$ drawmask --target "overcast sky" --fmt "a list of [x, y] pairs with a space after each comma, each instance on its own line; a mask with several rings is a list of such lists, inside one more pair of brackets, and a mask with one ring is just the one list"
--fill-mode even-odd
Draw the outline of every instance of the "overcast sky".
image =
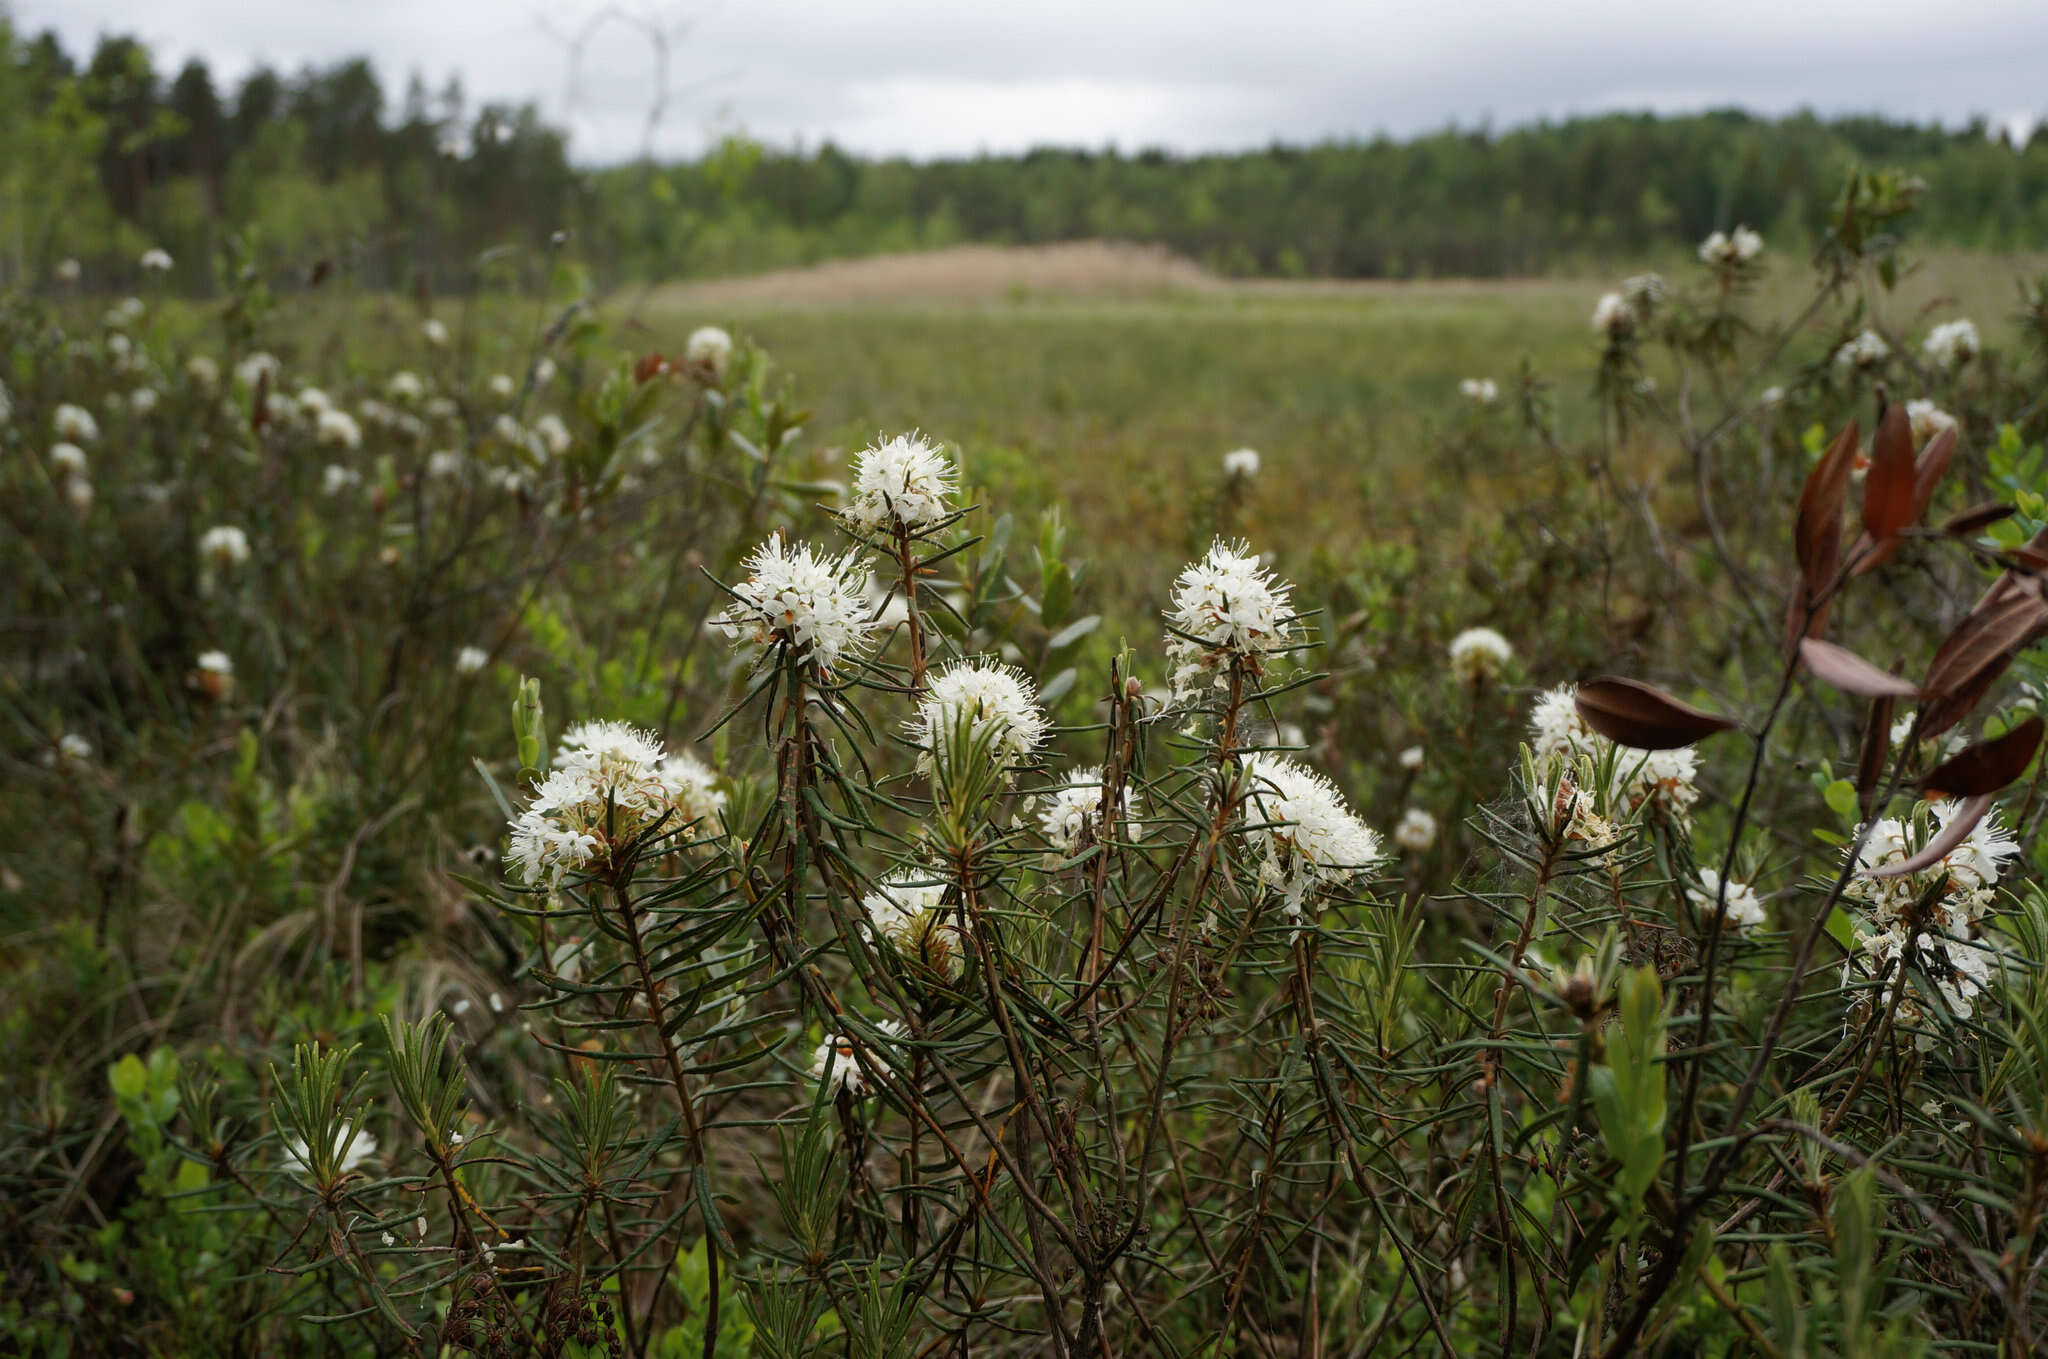
[[[102, 32], [137, 33], [171, 66], [198, 53], [229, 83], [261, 61], [286, 69], [366, 53], [396, 97], [415, 70], [435, 88], [458, 73], [472, 99], [532, 99], [573, 132], [572, 154], [593, 163], [638, 153], [649, 111], [661, 89], [646, 25], [673, 35], [668, 108], [653, 141], [661, 154], [691, 154], [722, 131], [738, 127], [778, 145], [830, 139], [857, 151], [932, 156], [1048, 144], [1198, 150], [1424, 130], [1616, 109], [1679, 111], [1734, 104], [1769, 113], [1804, 107], [1949, 121], [2048, 114], [2048, 0], [1434, 0], [702, 0], [551, 0], [14, 0], [18, 29], [56, 28], [75, 53], [87, 52]], [[570, 39], [596, 20], [574, 74]]]

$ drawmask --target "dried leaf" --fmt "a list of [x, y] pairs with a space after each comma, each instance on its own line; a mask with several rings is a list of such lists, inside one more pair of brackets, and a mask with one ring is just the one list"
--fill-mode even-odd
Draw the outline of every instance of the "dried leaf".
[[1836, 564], [1840, 543], [1842, 509], [1860, 437], [1860, 426], [1853, 419], [1840, 433], [1812, 469], [1802, 490], [1795, 527], [1795, 554], [1812, 595], [1817, 578], [1824, 587]]
[[1911, 682], [1885, 671], [1846, 648], [1817, 638], [1806, 638], [1799, 643], [1799, 652], [1805, 663], [1818, 679], [1843, 692], [1863, 697], [1917, 697], [1917, 690]]
[[1950, 464], [1958, 442], [1958, 433], [1953, 427], [1940, 431], [1932, 437], [1917, 459], [1915, 471], [1915, 521], [1925, 514]]
[[1970, 745], [1931, 771], [1923, 782], [1923, 789], [1930, 795], [1970, 797], [1994, 794], [2022, 776], [2041, 744], [2044, 723], [2042, 717], [2036, 714], [1994, 739]]
[[1871, 870], [1870, 877], [1881, 879], [1905, 876], [1928, 868], [1940, 862], [1967, 839], [1970, 833], [1992, 808], [1992, 798], [1986, 794], [1968, 800], [1946, 826], [1918, 852], [1899, 862]]
[[1689, 746], [1709, 736], [1739, 725], [1732, 719], [1697, 709], [1647, 684], [1623, 678], [1604, 678], [1584, 684], [1577, 692], [1576, 706], [1581, 717], [1592, 730], [1624, 747], [1645, 750], [1662, 750]]
[[1794, 654], [1799, 638], [1816, 635], [1825, 627], [1827, 603], [1840, 557], [1842, 528], [1841, 513], [1860, 438], [1860, 426], [1852, 419], [1813, 467], [1802, 489], [1795, 525], [1794, 547], [1801, 573], [1786, 611], [1785, 654]]
[[2048, 604], [2025, 578], [2008, 573], [1999, 579], [1939, 648], [1920, 687], [1926, 701], [1922, 713], [1923, 737], [1939, 736], [1968, 714], [2024, 648], [2048, 633]]
[[1895, 701], [1887, 695], [1873, 699], [1867, 718], [1859, 755], [1856, 781], [1862, 818], [1867, 821], [1872, 814], [1891, 747], [1890, 735]]
[[1955, 537], [1971, 537], [1982, 529], [2010, 517], [2016, 513], [2016, 507], [2000, 502], [1985, 502], [1950, 517], [1940, 527], [1940, 533]]
[[1865, 531], [1879, 544], [1889, 542], [1916, 520], [1916, 469], [1910, 423], [1904, 407], [1895, 403], [1887, 409], [1874, 436], [1871, 462], [1864, 481], [1862, 515]]

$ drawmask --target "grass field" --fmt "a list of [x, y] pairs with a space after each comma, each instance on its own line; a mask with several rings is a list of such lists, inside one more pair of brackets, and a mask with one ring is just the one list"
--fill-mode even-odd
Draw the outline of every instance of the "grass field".
[[[1157, 253], [1097, 245], [1003, 252], [989, 248], [838, 264], [747, 279], [675, 286], [623, 303], [659, 337], [710, 320], [757, 338], [793, 376], [824, 447], [855, 451], [877, 434], [915, 427], [960, 447], [968, 476], [1021, 510], [1064, 501], [1089, 542], [1122, 547], [1093, 554], [1110, 573], [1109, 595], [1146, 598], [1161, 587], [1152, 555], [1193, 549], [1207, 532], [1200, 489], [1216, 483], [1221, 454], [1243, 445], [1261, 450], [1265, 469], [1235, 525], [1266, 544], [1311, 540], [1344, 550], [1361, 535], [1406, 534], [1423, 493], [1454, 477], [1470, 487], [1469, 504], [1489, 504], [1526, 469], [1516, 467], [1507, 392], [1524, 359], [1546, 387], [1567, 443], [1593, 438], [1592, 374], [1600, 351], [1586, 318], [1612, 279], [1279, 284], [1223, 282]], [[1933, 257], [1892, 296], [1889, 323], [1917, 336], [1930, 316], [1972, 315], [1994, 342], [2006, 338], [2015, 277], [2048, 268], [2048, 259], [1948, 254]], [[1485, 410], [1459, 395], [1464, 377], [1493, 377], [1505, 396]], [[1444, 447], [1473, 449], [1472, 458], [1444, 461]]]

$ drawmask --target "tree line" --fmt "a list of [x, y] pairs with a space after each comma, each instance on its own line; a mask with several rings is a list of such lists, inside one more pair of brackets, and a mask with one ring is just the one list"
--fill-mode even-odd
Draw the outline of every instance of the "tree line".
[[1536, 275], [1584, 260], [1655, 257], [1742, 222], [1789, 248], [1819, 232], [1839, 177], [1856, 163], [1896, 164], [1932, 188], [1914, 229], [1923, 241], [1998, 250], [2048, 247], [2048, 136], [2019, 147], [1978, 121], [1956, 129], [1877, 117], [1608, 114], [1494, 130], [1484, 127], [1203, 155], [1059, 149], [925, 161], [854, 156], [836, 146], [774, 148], [732, 135], [695, 161], [579, 167], [566, 134], [531, 104], [470, 104], [458, 80], [433, 89], [416, 74], [395, 98], [363, 58], [287, 74], [262, 66], [226, 87], [198, 57], [170, 73], [133, 37], [104, 36], [89, 57], [75, 58], [51, 32], [26, 39], [0, 28], [7, 58], [0, 66], [0, 266], [12, 279], [46, 287], [72, 259], [89, 285], [125, 286], [150, 246], [172, 254], [175, 286], [202, 293], [219, 287], [228, 268], [337, 265], [367, 287], [464, 286], [483, 260], [535, 274], [565, 239], [599, 285], [783, 266], [834, 257], [973, 242], [1036, 243], [1098, 237], [1162, 244], [1229, 275], [1387, 277]]

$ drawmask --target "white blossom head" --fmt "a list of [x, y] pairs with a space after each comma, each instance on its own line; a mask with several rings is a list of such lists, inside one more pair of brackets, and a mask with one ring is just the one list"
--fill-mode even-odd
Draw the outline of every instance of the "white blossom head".
[[1256, 755], [1246, 761], [1245, 837], [1258, 857], [1260, 880], [1281, 894], [1284, 911], [1298, 918], [1311, 891], [1339, 889], [1384, 857], [1378, 835], [1352, 812], [1342, 795], [1326, 777], [1290, 759]]
[[1243, 543], [1227, 544], [1218, 540], [1203, 559], [1186, 567], [1177, 579], [1165, 618], [1172, 629], [1166, 649], [1176, 663], [1172, 678], [1176, 701], [1192, 693], [1202, 676], [1213, 676], [1220, 684], [1232, 661], [1247, 661], [1256, 666], [1263, 657], [1291, 645], [1298, 636], [1291, 603], [1291, 586], [1273, 576]]
[[[352, 1174], [377, 1153], [377, 1141], [371, 1134], [357, 1130], [352, 1123], [344, 1121], [335, 1129], [335, 1140], [331, 1151], [337, 1155], [336, 1168], [340, 1175]], [[311, 1154], [304, 1141], [289, 1132], [280, 1136], [286, 1160], [286, 1168], [303, 1177], [313, 1174], [315, 1156]]]
[[1492, 378], [1467, 378], [1460, 381], [1460, 392], [1467, 399], [1481, 405], [1491, 405], [1498, 400], [1498, 386]]
[[1404, 749], [1399, 756], [1399, 763], [1404, 770], [1411, 772], [1418, 771], [1422, 768], [1426, 758], [1426, 752], [1422, 746], [1416, 745]]
[[891, 532], [915, 533], [936, 527], [953, 513], [952, 499], [958, 488], [958, 470], [946, 453], [914, 431], [879, 442], [857, 454], [853, 469], [852, 497], [845, 512], [847, 520], [866, 533]]
[[1393, 842], [1405, 852], [1418, 855], [1425, 853], [1434, 845], [1438, 832], [1437, 818], [1424, 809], [1411, 807], [1406, 810], [1392, 833]]
[[1760, 234], [1746, 226], [1737, 226], [1732, 233], [1714, 231], [1702, 242], [1698, 250], [1699, 259], [1710, 267], [1727, 270], [1739, 268], [1752, 262], [1761, 252], [1763, 244]]
[[408, 403], [421, 400], [425, 393], [424, 383], [418, 375], [408, 370], [402, 370], [393, 374], [386, 385], [387, 394], [394, 400]]
[[221, 374], [218, 362], [210, 356], [202, 354], [192, 356], [186, 360], [185, 371], [194, 384], [206, 391], [211, 391], [218, 386]]
[[333, 399], [322, 389], [308, 385], [301, 388], [294, 398], [299, 408], [317, 417], [323, 413], [336, 408]]
[[82, 271], [79, 261], [74, 258], [68, 257], [59, 261], [55, 267], [56, 276], [59, 280], [68, 284], [77, 282], [81, 275]]
[[554, 767], [540, 784], [525, 810], [512, 820], [509, 862], [520, 870], [529, 884], [556, 884], [571, 870], [596, 874], [618, 865], [618, 856], [651, 834], [669, 835], [683, 827], [673, 788], [663, 769], [664, 755], [659, 739], [621, 722], [595, 721], [578, 724], [565, 732], [554, 756]]
[[210, 699], [219, 700], [227, 697], [233, 692], [235, 671], [233, 661], [226, 652], [216, 649], [199, 653], [191, 679], [193, 686]]
[[275, 381], [281, 369], [281, 362], [269, 352], [257, 351], [246, 356], [235, 365], [235, 375], [238, 381], [252, 390], [266, 380]]
[[[1766, 919], [1762, 900], [1752, 885], [1731, 878], [1723, 894], [1719, 871], [1704, 868], [1699, 874], [1698, 883], [1687, 890], [1687, 897], [1703, 921], [1712, 921], [1718, 916], [1722, 928], [1743, 931], [1762, 926]], [[1725, 894], [1725, 911], [1721, 904]]]
[[1963, 809], [1961, 800], [1943, 799], [1925, 804], [1925, 818], [1884, 818], [1873, 824], [1857, 856], [1856, 869], [1845, 894], [1863, 903], [1881, 928], [1903, 927], [1917, 905], [1938, 887], [1930, 925], [1963, 935], [1991, 909], [1997, 882], [2010, 861], [2018, 855], [2020, 847], [1993, 811], [1980, 820], [1963, 843], [1930, 868], [1899, 876], [1874, 877], [1875, 870], [1901, 862], [1946, 828]]
[[501, 400], [508, 400], [514, 395], [516, 388], [513, 379], [508, 375], [500, 373], [490, 377], [486, 387], [492, 397]]
[[421, 335], [426, 344], [434, 348], [445, 348], [449, 342], [449, 332], [445, 324], [437, 318], [428, 318], [421, 323]]
[[743, 565], [748, 577], [731, 589], [732, 601], [714, 622], [735, 642], [785, 652], [828, 673], [866, 653], [874, 641], [876, 627], [868, 598], [869, 571], [854, 551], [832, 558], [801, 542], [790, 544], [779, 532], [755, 549]]
[[705, 326], [695, 330], [687, 337], [683, 356], [686, 362], [701, 367], [722, 378], [728, 366], [733, 346], [732, 336], [725, 330], [715, 326]]
[[90, 412], [79, 406], [67, 403], [58, 405], [53, 414], [52, 424], [54, 435], [58, 440], [82, 445], [94, 442], [98, 436], [97, 422]]
[[217, 525], [207, 530], [199, 539], [198, 548], [201, 558], [218, 569], [239, 567], [247, 561], [250, 555], [250, 546], [246, 534], [240, 527], [232, 525]]
[[169, 253], [161, 248], [152, 248], [145, 251], [140, 258], [140, 267], [146, 272], [167, 272], [173, 268], [173, 261]]
[[861, 901], [870, 933], [896, 951], [898, 955], [942, 979], [956, 979], [965, 965], [958, 928], [949, 922], [944, 908], [945, 882], [929, 870], [907, 867], [880, 879]]
[[467, 460], [459, 450], [435, 450], [429, 454], [426, 464], [426, 472], [429, 477], [435, 479], [451, 479], [459, 477], [464, 469]]
[[1462, 631], [1449, 643], [1448, 658], [1452, 672], [1462, 684], [1475, 685], [1497, 679], [1512, 657], [1512, 647], [1499, 631], [1486, 627], [1476, 627]]
[[558, 414], [550, 413], [541, 416], [533, 426], [534, 434], [550, 457], [561, 457], [573, 447], [573, 438], [565, 423]]
[[1007, 771], [1029, 760], [1043, 741], [1049, 725], [1031, 679], [1020, 670], [991, 660], [961, 659], [932, 676], [914, 717], [906, 724], [909, 737], [921, 750], [919, 768], [929, 773], [935, 759], [942, 757], [957, 731], [965, 727], [974, 742], [988, 741], [997, 762]]
[[[1062, 858], [1068, 858], [1080, 852], [1098, 834], [1103, 798], [1103, 770], [1098, 766], [1069, 772], [1058, 785], [1038, 798], [1037, 823], [1051, 850]], [[1130, 840], [1142, 835], [1142, 826], [1129, 820], [1133, 806], [1133, 793], [1128, 784], [1122, 790], [1118, 820]]]
[[[1553, 773], [1557, 765], [1572, 763], [1583, 757], [1599, 767], [1612, 754], [1615, 786], [1609, 791], [1613, 806], [1650, 810], [1684, 820], [1697, 801], [1697, 754], [1690, 747], [1654, 752], [1619, 746], [1589, 729], [1576, 709], [1577, 686], [1564, 684], [1541, 695], [1531, 711], [1530, 744], [1539, 770]], [[1560, 788], [1573, 784], [1571, 775], [1559, 778]]]
[[158, 403], [159, 397], [157, 391], [150, 387], [141, 387], [132, 392], [128, 399], [129, 410], [138, 415], [147, 415], [154, 411]]
[[1846, 371], [1871, 369], [1882, 363], [1890, 354], [1889, 344], [1873, 330], [1865, 329], [1839, 347], [1834, 356], [1835, 366]]
[[88, 473], [88, 461], [84, 450], [74, 443], [60, 442], [51, 447], [49, 458], [54, 473], [66, 476], [82, 477]]
[[678, 751], [667, 755], [660, 763], [660, 778], [675, 807], [678, 826], [688, 828], [692, 839], [708, 839], [722, 830], [722, 814], [728, 800], [726, 792], [718, 787], [718, 775], [714, 770], [690, 753]]
[[1759, 404], [1765, 408], [1773, 408], [1782, 403], [1785, 397], [1785, 392], [1783, 386], [1773, 385], [1764, 389], [1759, 396]]
[[1257, 450], [1248, 447], [1236, 449], [1223, 455], [1222, 467], [1227, 478], [1248, 480], [1257, 476], [1261, 467], [1261, 455]]
[[458, 675], [472, 675], [480, 672], [489, 664], [489, 652], [483, 648], [473, 645], [464, 645], [457, 653], [454, 665]]
[[1956, 418], [1929, 399], [1918, 399], [1907, 402], [1907, 410], [1913, 442], [1916, 446], [1923, 446], [1936, 435], [1942, 432], [1959, 428]]
[[357, 469], [337, 464], [328, 464], [323, 473], [323, 493], [331, 498], [349, 488], [361, 485], [362, 475]]
[[75, 511], [82, 514], [91, 508], [95, 493], [93, 484], [87, 476], [73, 476], [66, 479], [64, 486], [64, 495]]
[[1608, 292], [1599, 298], [1592, 314], [1591, 325], [1595, 333], [1610, 340], [1625, 337], [1633, 332], [1636, 320], [1635, 311], [1620, 292]]
[[1930, 331], [1923, 344], [1923, 355], [1931, 362], [1940, 367], [1951, 370], [1958, 369], [1975, 357], [1981, 351], [1980, 338], [1975, 324], [1965, 318], [1937, 324]]

